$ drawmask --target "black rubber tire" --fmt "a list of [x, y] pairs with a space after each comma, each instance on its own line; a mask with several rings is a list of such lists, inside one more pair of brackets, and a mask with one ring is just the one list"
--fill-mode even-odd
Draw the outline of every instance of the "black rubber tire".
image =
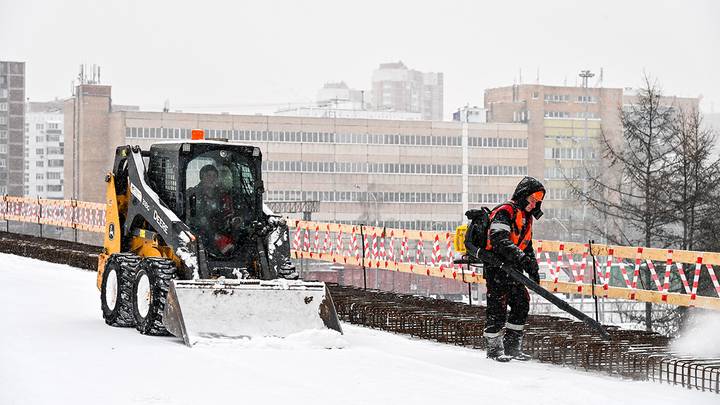
[[[130, 327], [135, 326], [135, 320], [133, 315], [132, 302], [131, 297], [136, 269], [141, 260], [138, 256], [126, 253], [112, 254], [107, 260], [103, 274], [101, 285], [101, 307], [104, 320], [108, 325], [118, 327]], [[114, 272], [116, 276], [117, 286], [115, 293], [115, 306], [111, 309], [108, 304], [108, 294], [113, 292], [108, 291], [108, 281], [110, 274]]]
[[[158, 258], [146, 258], [141, 261], [135, 276], [132, 286], [132, 311], [134, 318], [136, 328], [140, 333], [148, 335], [164, 336], [169, 334], [163, 323], [163, 317], [170, 281], [176, 277], [177, 271], [175, 263], [170, 260]], [[146, 315], [140, 314], [139, 307], [138, 287], [143, 277], [147, 277], [149, 284], [149, 308]]]

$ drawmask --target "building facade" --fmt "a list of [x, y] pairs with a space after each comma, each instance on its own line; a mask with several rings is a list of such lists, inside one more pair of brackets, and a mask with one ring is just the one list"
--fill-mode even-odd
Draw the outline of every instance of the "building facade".
[[64, 171], [64, 119], [63, 104], [60, 100], [51, 102], [30, 102], [26, 104], [25, 172], [25, 185], [24, 195], [30, 197], [60, 199], [64, 197], [63, 187]]
[[[535, 84], [520, 84], [506, 87], [487, 89], [485, 93], [485, 107], [487, 111], [487, 121], [497, 123], [506, 122], [525, 123], [528, 128], [529, 155], [528, 168], [530, 175], [543, 180], [548, 192], [543, 205], [547, 221], [546, 229], [566, 240], [587, 240], [586, 231], [598, 217], [573, 194], [567, 180], [571, 180], [584, 191], [588, 190], [586, 166], [591, 170], [600, 157], [600, 141], [603, 134], [609, 139], [619, 139], [622, 135], [622, 126], [620, 120], [620, 110], [637, 101], [636, 92], [631, 89], [590, 87], [550, 86]], [[679, 108], [697, 108], [699, 100], [695, 98], [683, 98], [671, 96], [661, 99], [662, 104]]]
[[402, 120], [422, 120], [422, 114], [418, 112], [370, 109], [370, 104], [365, 101], [365, 91], [350, 88], [343, 81], [336, 83], [327, 83], [318, 91], [315, 104], [283, 107], [277, 110], [273, 115], [280, 116], [330, 118], [367, 119]]
[[327, 83], [319, 90], [316, 97], [317, 106], [336, 106], [341, 105], [346, 108], [360, 110], [364, 109], [365, 107], [364, 91], [349, 88], [346, 83], [341, 81], [342, 82]]
[[471, 107], [469, 106], [465, 106], [460, 108], [455, 112], [453, 114], [453, 121], [463, 122], [482, 123], [487, 122], [487, 111], [483, 108], [475, 106]]
[[379, 68], [374, 71], [372, 77], [372, 101], [374, 109], [379, 110], [399, 111], [420, 113], [423, 120], [441, 121], [443, 117], [444, 85], [443, 73], [426, 73], [410, 69], [401, 62], [380, 64]]
[[[464, 221], [464, 212], [469, 208], [495, 205], [507, 199], [517, 183], [528, 171], [527, 162], [528, 150], [527, 125], [522, 123], [503, 123], [483, 124], [451, 122], [289, 117], [274, 116], [117, 111], [111, 106], [109, 87], [85, 85], [78, 88], [78, 95], [65, 103], [65, 159], [66, 197], [95, 201], [104, 201], [104, 173], [110, 170], [116, 146], [127, 143], [147, 148], [154, 142], [189, 140], [191, 129], [204, 129], [208, 138], [224, 138], [234, 142], [258, 146], [263, 152], [263, 177], [268, 201], [320, 200], [320, 211], [313, 214], [313, 219], [332, 222], [355, 223], [412, 229], [449, 230]], [[80, 129], [77, 139], [71, 140], [73, 115], [80, 118], [75, 127]], [[71, 183], [72, 170], [80, 176]]]
[[7, 194], [21, 197], [24, 193], [24, 178], [25, 110], [24, 104], [25, 100], [25, 62], [0, 61], [0, 195]]

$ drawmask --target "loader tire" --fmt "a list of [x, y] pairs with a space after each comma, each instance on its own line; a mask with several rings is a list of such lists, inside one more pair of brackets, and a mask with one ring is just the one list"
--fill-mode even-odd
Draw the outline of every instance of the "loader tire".
[[163, 318], [168, 290], [171, 280], [175, 278], [177, 270], [175, 264], [170, 260], [158, 258], [145, 258], [141, 262], [135, 275], [132, 291], [132, 309], [136, 328], [141, 334], [162, 336], [169, 334], [163, 323]]
[[101, 307], [104, 319], [107, 324], [111, 326], [122, 327], [130, 327], [135, 326], [135, 320], [133, 315], [132, 302], [132, 295], [133, 283], [137, 267], [140, 262], [140, 258], [135, 255], [124, 253], [112, 254], [106, 263], [103, 273], [101, 288]]

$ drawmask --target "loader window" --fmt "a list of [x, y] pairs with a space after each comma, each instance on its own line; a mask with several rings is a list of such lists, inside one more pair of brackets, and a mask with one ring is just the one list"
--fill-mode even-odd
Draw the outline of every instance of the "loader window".
[[259, 203], [256, 188], [256, 175], [251, 158], [231, 151], [217, 150], [202, 154], [189, 161], [186, 171], [186, 217], [188, 225], [200, 236], [207, 250], [213, 257], [230, 257], [238, 244], [242, 227], [257, 219]]

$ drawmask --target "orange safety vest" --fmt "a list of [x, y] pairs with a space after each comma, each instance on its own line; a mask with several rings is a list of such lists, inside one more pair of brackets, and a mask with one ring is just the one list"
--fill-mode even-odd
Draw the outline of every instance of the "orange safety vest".
[[[524, 251], [532, 239], [532, 216], [531, 216], [523, 210], [517, 210], [509, 204], [504, 204], [494, 209], [490, 216], [491, 223], [499, 209], [500, 210], [504, 210], [511, 216], [512, 220], [510, 235], [510, 239], [519, 249]], [[489, 233], [491, 229], [488, 229], [487, 242], [486, 250], [493, 250]]]

